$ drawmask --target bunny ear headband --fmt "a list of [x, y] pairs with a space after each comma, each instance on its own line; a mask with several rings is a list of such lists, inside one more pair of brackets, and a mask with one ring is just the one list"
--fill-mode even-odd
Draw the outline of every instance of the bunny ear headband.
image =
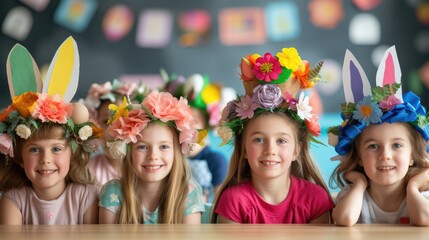
[[71, 104], [70, 101], [75, 95], [78, 83], [79, 71], [79, 56], [76, 42], [72, 37], [68, 37], [57, 50], [49, 67], [46, 78], [42, 83], [40, 72], [33, 58], [26, 48], [17, 43], [11, 50], [8, 56], [6, 66], [9, 88], [12, 100], [12, 104], [3, 110], [0, 114], [0, 152], [13, 158], [13, 146], [16, 141], [16, 136], [27, 140], [34, 130], [38, 128], [41, 123], [50, 122], [64, 126], [66, 138], [70, 138], [71, 146], [74, 152], [78, 143], [82, 145], [85, 151], [93, 151], [90, 147], [83, 142], [93, 136], [94, 125], [88, 121], [88, 110], [81, 104], [77, 103]]
[[376, 87], [371, 88], [367, 77], [360, 64], [349, 50], [346, 51], [343, 67], [343, 84], [346, 103], [342, 103], [342, 111], [341, 116], [344, 121], [341, 125], [332, 127], [328, 130], [329, 134], [329, 141], [330, 145], [334, 146], [336, 151], [340, 155], [345, 155], [350, 151], [352, 142], [369, 124], [381, 124], [385, 122], [391, 123], [396, 122], [407, 122], [413, 125], [422, 135], [425, 140], [429, 140], [429, 129], [428, 125], [429, 121], [426, 115], [426, 110], [420, 103], [420, 98], [410, 91], [402, 95], [401, 80], [401, 72], [395, 47], [391, 46], [385, 53], [377, 70], [376, 79]]
[[221, 120], [222, 126], [219, 130], [219, 134], [223, 140], [223, 144], [231, 142], [233, 138], [242, 132], [247, 121], [254, 117], [266, 112], [283, 112], [291, 116], [302, 128], [306, 129], [309, 134], [310, 140], [320, 143], [314, 137], [320, 135], [320, 126], [318, 122], [318, 116], [312, 112], [312, 108], [309, 104], [309, 98], [301, 92], [298, 99], [294, 99], [301, 90], [311, 88], [320, 81], [319, 72], [324, 62], [317, 63], [313, 69], [308, 61], [302, 60], [295, 48], [284, 48], [274, 55], [268, 52], [263, 55], [255, 54], [249, 55], [241, 60], [240, 67], [241, 71], [240, 75], [245, 89], [246, 95], [229, 102], [223, 111]]
[[236, 97], [236, 92], [233, 88], [225, 87], [218, 83], [211, 83], [208, 76], [199, 74], [192, 74], [186, 79], [182, 76], [174, 74], [170, 76], [162, 68], [161, 74], [166, 83], [165, 90], [174, 96], [178, 97], [183, 96], [188, 100], [191, 107], [202, 110], [208, 117], [207, 127], [215, 127], [218, 125], [221, 118], [221, 111], [225, 104]]

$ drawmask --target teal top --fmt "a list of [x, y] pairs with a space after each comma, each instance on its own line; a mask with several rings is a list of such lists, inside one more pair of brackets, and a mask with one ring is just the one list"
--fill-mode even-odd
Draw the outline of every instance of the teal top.
[[[103, 186], [100, 192], [99, 199], [99, 206], [107, 209], [119, 216], [120, 207], [123, 201], [121, 185], [120, 180], [115, 179], [108, 182]], [[186, 199], [184, 214], [187, 215], [198, 212], [204, 212], [205, 208], [202, 199], [202, 191], [201, 187], [197, 184], [193, 178], [189, 182], [189, 188], [187, 200]], [[158, 207], [154, 212], [150, 212], [142, 206], [144, 224], [154, 224], [158, 223]]]

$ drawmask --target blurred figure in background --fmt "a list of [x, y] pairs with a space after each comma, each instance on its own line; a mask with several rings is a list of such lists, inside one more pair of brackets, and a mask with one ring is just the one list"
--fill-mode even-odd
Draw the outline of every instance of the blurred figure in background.
[[[197, 121], [197, 128], [202, 129], [206, 129], [210, 132], [217, 127], [221, 117], [221, 112], [223, 107], [227, 101], [236, 97], [235, 91], [231, 88], [226, 88], [218, 84], [210, 82], [207, 76], [203, 76], [199, 74], [194, 74], [185, 79], [183, 76], [175, 75], [168, 76], [165, 72], [161, 72], [166, 83], [165, 91], [169, 92], [176, 96], [182, 96], [188, 99], [190, 105], [192, 110], [193, 116]], [[204, 145], [194, 145], [188, 155], [188, 159], [192, 172], [193, 176], [203, 189], [203, 200], [208, 203], [211, 203], [216, 192], [225, 178], [228, 167], [228, 161], [225, 155], [221, 152], [213, 148], [210, 143], [207, 137]]]
[[[108, 106], [111, 104], [119, 104], [123, 102], [125, 97], [132, 99], [138, 98], [143, 92], [143, 88], [138, 86], [139, 85], [135, 83], [121, 82], [114, 78], [113, 82], [106, 82], [100, 85], [96, 83], [92, 84], [83, 103], [87, 106], [91, 113], [91, 117], [102, 129], [106, 130], [108, 126], [109, 112]], [[101, 138], [95, 143], [98, 148], [98, 152], [92, 156], [89, 165], [89, 169], [96, 180], [99, 191], [103, 184], [110, 180], [120, 178], [120, 172], [122, 161], [114, 156], [110, 156], [104, 149], [106, 146], [106, 134], [103, 133]]]

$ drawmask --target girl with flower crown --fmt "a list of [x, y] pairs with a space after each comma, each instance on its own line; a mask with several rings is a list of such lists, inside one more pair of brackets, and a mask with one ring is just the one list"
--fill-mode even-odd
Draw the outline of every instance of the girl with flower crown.
[[118, 180], [111, 180], [104, 185], [100, 193], [99, 212], [100, 223], [115, 223], [142, 224], [167, 223], [171, 224], [180, 223], [201, 223], [201, 214], [204, 210], [201, 187], [193, 180], [184, 153], [188, 152], [190, 147], [201, 136], [196, 129], [196, 121], [192, 118], [191, 109], [184, 98], [177, 99], [168, 93], [153, 91], [146, 96], [141, 104], [128, 104], [125, 98], [121, 106], [112, 105], [108, 106], [112, 114], [109, 120], [109, 133], [115, 142], [109, 144], [109, 150], [112, 154], [124, 158], [122, 166], [122, 178]]
[[[78, 83], [63, 87], [65, 80], [76, 81], [77, 72], [71, 71], [69, 79], [63, 73], [56, 76], [48, 76], [44, 83], [51, 86], [55, 85], [54, 89], [66, 94], [60, 95], [52, 93], [50, 88], [44, 88], [41, 93], [41, 83], [32, 75], [38, 71], [34, 64], [28, 65], [33, 67], [31, 75], [25, 76], [29, 69], [23, 69], [27, 61], [34, 61], [26, 49], [18, 44], [11, 51], [8, 60], [8, 69], [12, 73], [22, 72], [18, 77], [8, 75], [11, 86], [12, 104], [0, 113], [0, 150], [1, 154], [0, 161], [0, 192], [4, 193], [0, 201], [0, 224], [18, 225], [23, 224], [81, 224], [98, 222], [97, 191], [87, 167], [91, 148], [86, 141], [93, 137], [94, 126], [89, 120], [89, 113], [84, 105], [77, 103], [69, 103], [75, 91], [68, 86], [76, 87]], [[70, 37], [62, 44], [49, 68], [69, 68], [70, 63], [76, 64], [77, 60], [62, 56], [59, 52], [76, 53], [77, 49], [74, 39]], [[32, 86], [38, 86], [34, 89], [27, 89]], [[17, 57], [21, 61], [15, 61]]]
[[[106, 82], [101, 85], [96, 83], [92, 84], [84, 101], [83, 102], [90, 110], [93, 119], [99, 124], [102, 129], [107, 129], [108, 125], [107, 124], [109, 116], [109, 111], [108, 106], [113, 103], [119, 104], [123, 97], [126, 96], [132, 98], [136, 97], [141, 89], [139, 87], [136, 83], [121, 82], [114, 78], [113, 82]], [[109, 155], [105, 149], [106, 145], [105, 133], [104, 135], [98, 141], [99, 151], [91, 157], [88, 167], [95, 178], [97, 187], [100, 190], [103, 185], [108, 181], [114, 179], [119, 179], [121, 170], [121, 159], [119, 159], [114, 156]]]
[[371, 89], [368, 80], [359, 63], [349, 51], [346, 52], [343, 70], [344, 89], [347, 103], [343, 105], [342, 117], [344, 121], [342, 125], [330, 128], [330, 144], [335, 147], [341, 161], [330, 178], [334, 181], [342, 188], [336, 199], [337, 204], [333, 211], [333, 219], [337, 225], [349, 226], [359, 223], [369, 224], [373, 223], [410, 224], [421, 226], [429, 226], [429, 163], [427, 149], [427, 142], [429, 138], [428, 118], [419, 98], [410, 91], [402, 96], [400, 85], [400, 71], [395, 48], [391, 47], [386, 52], [377, 72], [377, 87]]
[[285, 48], [274, 57], [268, 52], [262, 57], [254, 54], [243, 60], [241, 67], [243, 79], [247, 95], [230, 102], [224, 110], [222, 119], [223, 123], [219, 134], [227, 139], [233, 138], [234, 149], [226, 179], [214, 201], [212, 223], [329, 223], [329, 212], [334, 206], [333, 202], [322, 178], [310, 154], [309, 148], [310, 140], [319, 135], [320, 131], [316, 115], [312, 113], [308, 98], [302, 92], [298, 100], [292, 98], [300, 88], [305, 88], [301, 81], [309, 85], [313, 85], [318, 72], [311, 70], [297, 78], [298, 72], [303, 72], [310, 65], [303, 64], [295, 48]]

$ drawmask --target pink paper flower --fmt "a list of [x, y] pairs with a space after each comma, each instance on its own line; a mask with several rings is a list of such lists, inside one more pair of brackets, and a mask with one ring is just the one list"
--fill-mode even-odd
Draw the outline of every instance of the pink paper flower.
[[0, 134], [0, 153], [7, 155], [11, 157], [14, 157], [13, 150], [13, 146], [12, 139], [6, 134]]
[[180, 118], [178, 115], [176, 108], [178, 104], [178, 100], [168, 93], [162, 92], [153, 92], [147, 96], [141, 104], [150, 111], [154, 117], [159, 118], [163, 122], [167, 122], [172, 120], [176, 120]]
[[47, 122], [49, 121], [58, 123], [63, 124], [67, 123], [67, 118], [71, 116], [72, 112], [72, 105], [64, 102], [58, 94], [50, 96], [45, 93], [40, 93], [37, 102], [37, 104], [32, 114], [32, 118], [39, 119], [43, 122]]
[[210, 126], [216, 126], [219, 124], [221, 117], [221, 110], [222, 110], [219, 103], [215, 103], [217, 104], [211, 104], [207, 106], [207, 111], [209, 114], [209, 120], [208, 122]]
[[257, 78], [258, 79], [266, 82], [270, 82], [278, 79], [279, 75], [282, 71], [282, 69], [279, 62], [276, 57], [272, 56], [271, 53], [265, 53], [264, 57], [259, 57], [256, 61], [253, 70]]
[[138, 86], [136, 83], [132, 82], [122, 82], [118, 89], [115, 90], [118, 94], [126, 96], [130, 96], [131, 95], [137, 90]]
[[177, 129], [180, 131], [184, 131], [192, 129], [196, 129], [196, 122], [192, 116], [192, 111], [188, 104], [187, 105], [187, 100], [182, 97], [181, 96], [178, 102], [177, 101], [175, 116]]
[[401, 102], [396, 96], [392, 95], [386, 98], [388, 99], [385, 100], [381, 100], [379, 104], [379, 107], [384, 110], [388, 111], [394, 107], [399, 104], [401, 104]]
[[254, 115], [254, 110], [258, 108], [260, 106], [254, 102], [252, 98], [252, 97], [246, 95], [246, 96], [240, 98], [240, 102], [236, 103], [237, 108], [236, 109], [237, 116], [241, 117], [242, 120], [247, 118], [251, 119]]
[[150, 121], [149, 117], [145, 111], [141, 109], [135, 109], [130, 111], [127, 117], [121, 117], [116, 121], [113, 122], [109, 128], [109, 133], [112, 137], [117, 138], [123, 139], [127, 143], [133, 142], [133, 143], [137, 142], [137, 136], [141, 136], [141, 132], [147, 125]]
[[95, 99], [99, 99], [100, 97], [101, 96], [108, 93], [112, 90], [112, 86], [110, 82], [107, 82], [102, 85], [94, 83], [95, 84], [92, 84], [89, 90], [88, 95], [92, 97], [91, 98]]

